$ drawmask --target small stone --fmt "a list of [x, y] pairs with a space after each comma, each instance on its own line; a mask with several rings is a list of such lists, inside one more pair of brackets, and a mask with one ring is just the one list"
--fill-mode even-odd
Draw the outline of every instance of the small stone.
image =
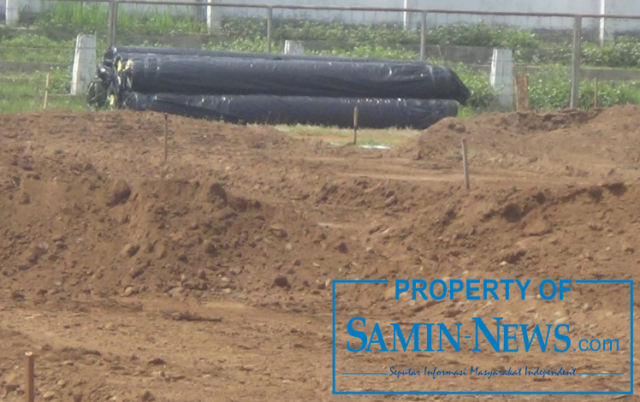
[[528, 236], [541, 236], [552, 232], [552, 225], [545, 219], [538, 219], [526, 225], [524, 230], [524, 234]]
[[62, 379], [57, 382], [57, 383], [60, 387], [64, 387], [67, 383], [64, 379]]
[[345, 242], [341, 242], [336, 246], [336, 250], [341, 253], [345, 254], [349, 251], [348, 250], [347, 246]]
[[276, 236], [280, 238], [285, 238], [289, 235], [288, 234], [284, 226], [280, 224], [275, 224], [270, 227], [272, 233]]
[[168, 292], [171, 297], [177, 297], [184, 293], [185, 291], [186, 290], [182, 287], [177, 287], [170, 289]]
[[290, 286], [288, 279], [284, 276], [277, 276], [274, 280], [274, 285], [283, 288], [289, 288]]
[[42, 398], [45, 400], [52, 400], [55, 396], [55, 392], [51, 391], [50, 391], [43, 393]]
[[588, 227], [592, 230], [597, 231], [601, 231], [603, 230], [603, 226], [597, 223], [592, 222], [588, 224]]
[[203, 248], [205, 253], [210, 256], [215, 258], [218, 254], [218, 250], [214, 243], [208, 240], [205, 240], [202, 245], [202, 249]]
[[148, 365], [165, 365], [166, 363], [166, 361], [164, 359], [160, 358], [154, 358], [148, 362]]
[[292, 251], [293, 248], [291, 243], [287, 243], [285, 246], [285, 251], [289, 251], [288, 252]]
[[133, 267], [132, 269], [131, 267], [129, 274], [132, 279], [134, 279], [140, 276], [145, 272], [144, 268], [140, 267]]
[[206, 271], [204, 269], [200, 269], [197, 274], [197, 278], [201, 280], [206, 280], [207, 278]]
[[131, 190], [127, 182], [123, 180], [118, 180], [110, 186], [107, 190], [107, 204], [109, 207], [113, 207], [119, 204], [124, 203], [127, 201], [131, 194]]
[[148, 391], [144, 391], [140, 396], [140, 400], [143, 402], [150, 402], [155, 400], [155, 397]]
[[74, 361], [68, 360], [67, 361], [63, 361], [62, 364], [64, 366], [74, 366]]
[[133, 295], [135, 291], [133, 287], [130, 286], [126, 288], [124, 292], [124, 296], [128, 296], [126, 297]]
[[130, 258], [134, 256], [138, 251], [140, 247], [137, 245], [130, 244], [126, 244], [122, 250], [122, 254]]
[[587, 311], [591, 311], [592, 309], [592, 308], [589, 304], [585, 303], [582, 308], [582, 310], [586, 312]]
[[20, 387], [18, 384], [12, 384], [8, 383], [4, 385], [5, 391], [5, 396], [6, 396], [10, 393], [17, 391]]

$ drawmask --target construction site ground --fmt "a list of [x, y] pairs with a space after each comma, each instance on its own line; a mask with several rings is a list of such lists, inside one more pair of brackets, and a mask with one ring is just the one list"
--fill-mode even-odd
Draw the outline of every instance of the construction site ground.
[[[359, 139], [398, 144], [390, 150], [331, 145], [316, 129], [297, 128], [290, 133], [271, 127], [229, 125], [170, 116], [165, 160], [165, 117], [154, 113], [49, 111], [0, 115], [0, 377], [0, 401], [24, 400], [26, 351], [35, 353], [36, 401], [291, 401], [482, 400], [555, 401], [638, 400], [638, 396], [332, 395], [332, 281], [344, 279], [389, 279], [389, 284], [336, 284], [336, 389], [340, 391], [589, 392], [629, 391], [631, 362], [630, 286], [622, 284], [573, 284], [563, 300], [546, 301], [537, 296], [540, 280], [636, 280], [640, 258], [640, 106], [605, 109], [547, 114], [490, 114], [464, 119], [446, 119], [423, 133], [362, 131]], [[481, 352], [472, 352], [473, 342], [465, 337], [457, 354], [445, 339], [442, 353], [372, 353], [348, 353], [347, 321], [356, 316], [366, 317], [368, 331], [378, 321], [391, 349], [393, 334], [388, 323], [430, 323], [463, 324], [465, 334], [473, 335], [473, 317], [482, 317], [493, 330], [496, 316], [514, 324], [570, 324], [572, 339], [619, 339], [619, 351], [542, 353], [538, 347], [515, 353], [495, 353], [484, 340]], [[532, 279], [525, 301], [511, 288], [511, 300], [466, 300], [462, 292], [453, 300], [412, 300], [410, 295], [395, 300], [394, 279]], [[391, 366], [401, 369], [492, 370], [526, 367], [623, 375], [548, 377], [445, 377], [341, 376], [343, 372], [388, 372]], [[467, 140], [471, 189], [465, 190], [461, 153], [461, 139]], [[338, 131], [323, 136], [346, 140], [352, 133]]]

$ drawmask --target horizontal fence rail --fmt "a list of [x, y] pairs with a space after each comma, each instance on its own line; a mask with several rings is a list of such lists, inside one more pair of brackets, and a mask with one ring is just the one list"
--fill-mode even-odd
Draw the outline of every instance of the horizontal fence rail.
[[[409, 12], [413, 13], [446, 14], [472, 15], [487, 16], [514, 16], [527, 17], [570, 18], [625, 19], [640, 20], [640, 15], [588, 14], [562, 13], [513, 12], [458, 10], [434, 9], [410, 8], [372, 7], [359, 7], [295, 5], [273, 4], [275, 5], [237, 3], [199, 2], [193, 2], [142, 0], [65, 0], [65, 2], [86, 3], [105, 3], [177, 6], [214, 7], [272, 9], [310, 10], [329, 11], [352, 11], [375, 12], [395, 12], [402, 13]], [[60, 2], [60, 0], [42, 0], [44, 3], [51, 2], [51, 3]]]

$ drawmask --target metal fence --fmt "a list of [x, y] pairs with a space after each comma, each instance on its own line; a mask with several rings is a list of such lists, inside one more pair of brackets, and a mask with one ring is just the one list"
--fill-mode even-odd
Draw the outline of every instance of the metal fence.
[[[23, 13], [17, 25], [0, 28], [0, 112], [41, 108], [46, 91], [50, 107], [84, 107], [84, 98], [69, 96], [76, 37], [79, 33], [96, 35], [98, 60], [109, 45], [148, 46], [169, 46], [261, 52], [285, 52], [285, 40], [303, 47], [305, 53], [422, 60], [451, 66], [474, 92], [468, 108], [479, 111], [514, 108], [515, 76], [527, 78], [531, 107], [535, 109], [555, 109], [570, 107], [610, 106], [615, 104], [640, 103], [640, 88], [634, 83], [640, 80], [640, 16], [516, 13], [393, 8], [314, 6], [131, 0], [46, 1], [44, 8], [35, 14]], [[613, 25], [617, 35], [602, 35]]]

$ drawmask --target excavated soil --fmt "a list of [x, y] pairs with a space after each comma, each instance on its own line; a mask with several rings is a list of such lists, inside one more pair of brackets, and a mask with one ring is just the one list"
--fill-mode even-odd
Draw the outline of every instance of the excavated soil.
[[[344, 279], [532, 279], [525, 301], [513, 287], [510, 300], [395, 300], [391, 284], [336, 284], [337, 391], [629, 391], [630, 355], [630, 286], [617, 284], [574, 284], [564, 300], [545, 301], [536, 296], [540, 280], [635, 279], [638, 274], [640, 229], [640, 108], [631, 106], [585, 112], [570, 111], [553, 114], [496, 114], [467, 119], [447, 119], [390, 151], [331, 146], [319, 140], [297, 139], [267, 127], [244, 127], [169, 117], [165, 159], [164, 117], [154, 114], [47, 111], [40, 113], [0, 115], [0, 265], [0, 377], [4, 401], [24, 400], [24, 352], [36, 353], [36, 401], [168, 401], [501, 400], [556, 400], [554, 396], [382, 396], [332, 395], [332, 281]], [[367, 317], [367, 328], [379, 321], [391, 348], [390, 323], [462, 323], [466, 334], [473, 335], [473, 317], [481, 317], [495, 329], [494, 316], [516, 324], [570, 324], [572, 339], [619, 339], [619, 352], [540, 352], [539, 348], [515, 353], [473, 352], [473, 341], [462, 338], [461, 351], [437, 353], [348, 353], [346, 324], [354, 316]], [[344, 372], [388, 372], [389, 368], [455, 370], [476, 366], [486, 370], [531, 367], [624, 375], [560, 377], [442, 377], [340, 376]], [[471, 190], [464, 189], [460, 140], [467, 140]], [[612, 396], [563, 396], [564, 401], [610, 400]]]

